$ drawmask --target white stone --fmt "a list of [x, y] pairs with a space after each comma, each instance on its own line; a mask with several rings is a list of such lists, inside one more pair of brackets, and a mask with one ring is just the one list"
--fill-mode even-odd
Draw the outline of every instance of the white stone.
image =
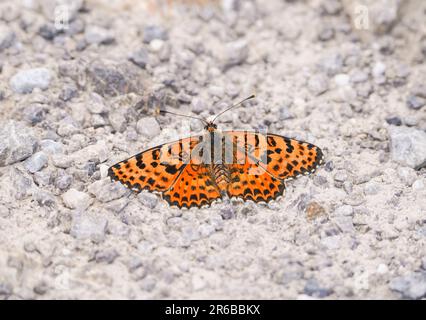
[[390, 148], [392, 160], [406, 166], [416, 169], [426, 165], [426, 134], [424, 131], [412, 128], [401, 126], [392, 126], [389, 128], [390, 140]]
[[155, 118], [156, 117], [147, 117], [140, 119], [137, 123], [137, 132], [141, 134], [148, 138], [153, 138], [157, 136], [161, 133], [161, 129], [160, 126]]
[[72, 188], [62, 195], [62, 199], [66, 207], [70, 208], [71, 209], [81, 209], [83, 210], [89, 207], [93, 200], [87, 193], [83, 192], [77, 190]]
[[350, 79], [350, 77], [346, 74], [337, 74], [334, 78], [336, 85], [341, 87], [344, 86], [349, 85]]
[[45, 90], [49, 87], [51, 79], [52, 78], [51, 73], [48, 69], [44, 68], [33, 68], [35, 69], [22, 70], [15, 74], [10, 80], [10, 86], [13, 91], [17, 93], [25, 94], [30, 93], [36, 88], [40, 89]]
[[48, 160], [48, 158], [44, 152], [37, 152], [25, 161], [25, 167], [30, 173], [34, 173], [42, 169], [47, 164]]

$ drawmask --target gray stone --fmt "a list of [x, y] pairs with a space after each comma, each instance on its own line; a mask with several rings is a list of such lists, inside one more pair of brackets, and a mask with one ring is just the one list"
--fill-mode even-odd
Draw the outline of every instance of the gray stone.
[[413, 127], [418, 126], [419, 122], [419, 118], [413, 115], [406, 115], [403, 120], [405, 125], [409, 127]]
[[73, 216], [71, 229], [70, 234], [77, 239], [91, 239], [92, 241], [99, 242], [104, 240], [107, 228], [108, 222], [106, 218], [87, 214], [77, 213]]
[[327, 27], [322, 28], [319, 32], [317, 38], [318, 36], [318, 40], [323, 41], [328, 41], [334, 38], [335, 33], [333, 28], [331, 28], [327, 26]]
[[11, 47], [14, 43], [16, 38], [15, 32], [13, 32], [10, 28], [3, 24], [1, 25], [0, 26], [0, 52]]
[[157, 195], [145, 192], [141, 192], [137, 197], [139, 201], [142, 205], [147, 207], [151, 209], [155, 208], [159, 200], [158, 196]]
[[42, 295], [46, 294], [49, 288], [49, 286], [45, 281], [41, 281], [35, 285], [33, 289], [34, 293], [39, 294], [37, 295]]
[[67, 118], [61, 120], [58, 125], [57, 132], [58, 135], [62, 137], [67, 137], [76, 133], [80, 131], [78, 123], [73, 119], [69, 117], [65, 117]]
[[315, 95], [317, 96], [322, 94], [328, 90], [329, 86], [329, 82], [327, 77], [323, 74], [314, 74], [308, 81], [307, 86], [310, 92]]
[[336, 187], [341, 187], [343, 183], [347, 181], [349, 178], [347, 172], [344, 170], [338, 170], [334, 175], [334, 179]]
[[226, 44], [225, 50], [224, 65], [224, 69], [228, 69], [234, 66], [239, 65], [245, 62], [248, 57], [249, 49], [247, 42], [243, 40], [237, 40], [237, 41]]
[[156, 39], [167, 40], [168, 38], [168, 31], [163, 28], [159, 26], [152, 25], [144, 28], [143, 33], [143, 42], [145, 43], [149, 43], [153, 40]]
[[374, 78], [379, 78], [383, 76], [386, 70], [386, 65], [380, 61], [375, 63], [372, 69], [372, 74]]
[[55, 154], [62, 153], [63, 151], [63, 144], [59, 142], [54, 141], [54, 140], [47, 139], [40, 141], [40, 145], [41, 151], [42, 151], [48, 154]]
[[199, 240], [201, 236], [199, 230], [199, 229], [194, 226], [190, 225], [191, 226], [186, 226], [182, 228], [182, 236], [184, 240], [185, 243], [190, 243], [191, 241], [195, 241]]
[[58, 176], [55, 180], [55, 185], [58, 189], [62, 190], [66, 190], [71, 184], [73, 180], [72, 176], [67, 174], [65, 174]]
[[92, 25], [86, 27], [84, 36], [87, 43], [90, 44], [100, 45], [101, 44], [109, 44], [113, 42], [115, 40], [113, 31], [98, 26]]
[[425, 188], [425, 184], [424, 183], [421, 179], [417, 179], [412, 185], [413, 190], [416, 191], [420, 191], [424, 189]]
[[337, 216], [333, 219], [340, 231], [344, 233], [353, 233], [356, 231], [355, 230], [351, 216], [347, 216], [339, 215], [341, 216]]
[[286, 286], [290, 284], [291, 282], [299, 280], [303, 278], [304, 272], [302, 267], [297, 263], [295, 263], [291, 261], [286, 261], [281, 268], [274, 272], [273, 277], [273, 281], [278, 284]]
[[51, 207], [55, 205], [56, 203], [55, 197], [54, 197], [52, 193], [39, 189], [37, 189], [32, 195], [35, 201], [37, 201], [40, 206], [44, 206]]
[[323, 71], [329, 76], [333, 76], [339, 73], [341, 73], [343, 66], [343, 59], [341, 55], [339, 54], [331, 54], [329, 55], [328, 55], [319, 62], [319, 68]]
[[426, 256], [422, 258], [421, 264], [421, 268], [424, 270], [426, 270]]
[[109, 113], [108, 118], [109, 121], [114, 130], [121, 133], [124, 132], [127, 126], [127, 121], [122, 111], [123, 110], [114, 110], [113, 112]]
[[25, 159], [32, 155], [35, 150], [37, 146], [37, 141], [31, 129], [25, 127], [22, 123], [11, 120], [9, 122], [0, 122], [0, 166], [9, 165]]
[[306, 283], [304, 289], [304, 293], [307, 295], [318, 298], [323, 298], [328, 296], [332, 294], [333, 290], [329, 288], [320, 285], [318, 281], [315, 279], [309, 279]]
[[401, 293], [404, 298], [413, 299], [421, 299], [426, 297], [426, 272], [415, 272], [410, 274], [392, 279], [389, 284], [390, 289], [397, 292]]
[[109, 178], [107, 178], [100, 180], [96, 181], [89, 185], [88, 189], [89, 193], [93, 194], [99, 201], [104, 202], [108, 202], [120, 198], [125, 194], [126, 194], [128, 190], [123, 184], [111, 182]]
[[62, 30], [59, 29], [55, 27], [55, 25], [51, 23], [48, 23], [44, 24], [39, 28], [38, 33], [40, 36], [47, 40], [53, 40]]
[[13, 292], [13, 288], [11, 284], [3, 282], [1, 282], [0, 285], [0, 296], [8, 296], [12, 294]]
[[199, 233], [201, 238], [206, 238], [213, 234], [216, 231], [214, 226], [213, 226], [209, 224], [201, 224], [198, 229], [198, 233]]
[[30, 176], [27, 174], [17, 169], [12, 169], [14, 170], [10, 170], [9, 175], [10, 182], [12, 187], [13, 187], [13, 195], [15, 199], [19, 200], [24, 199], [31, 195], [34, 187], [34, 183]]
[[43, 168], [47, 165], [48, 159], [47, 155], [43, 152], [41, 151], [34, 154], [25, 161], [25, 167], [30, 173], [34, 173], [41, 170]]
[[96, 170], [96, 164], [103, 163], [108, 159], [110, 150], [108, 146], [104, 140], [99, 140], [94, 144], [89, 145], [75, 152], [71, 156], [75, 163], [85, 166], [90, 166], [85, 168], [92, 170]]
[[412, 168], [404, 167], [400, 167], [397, 169], [397, 173], [402, 182], [407, 186], [412, 186], [412, 185], [417, 178], [417, 176], [416, 172]]
[[90, 95], [89, 100], [86, 104], [87, 105], [86, 107], [88, 111], [92, 114], [99, 114], [106, 113], [108, 110], [106, 103], [103, 97], [97, 93], [93, 91]]
[[22, 70], [15, 74], [10, 80], [10, 87], [14, 92], [23, 94], [32, 93], [33, 89], [38, 88], [44, 90], [48, 89], [51, 81], [52, 76], [50, 71], [45, 68], [36, 68], [32, 69]]
[[119, 256], [118, 252], [114, 249], [104, 249], [106, 250], [101, 250], [96, 252], [94, 258], [97, 263], [105, 263], [109, 264], [113, 263], [115, 259]]
[[60, 94], [59, 95], [59, 99], [63, 100], [64, 101], [69, 101], [73, 98], [78, 96], [78, 90], [76, 86], [74, 85], [64, 85]]
[[426, 165], [426, 133], [423, 131], [407, 127], [402, 126], [398, 127], [389, 127], [391, 159], [403, 165], [416, 169], [418, 169]]
[[321, 3], [321, 5], [320, 10], [321, 8], [321, 13], [327, 15], [338, 15], [342, 10], [342, 3], [338, 0], [328, 0]]
[[399, 5], [400, 7], [401, 2], [397, 0], [389, 0], [387, 1], [371, 1], [368, 6], [369, 14], [371, 18], [372, 22], [372, 26], [375, 32], [379, 34], [385, 34], [389, 32], [398, 20]]
[[149, 61], [149, 57], [148, 52], [146, 49], [142, 48], [138, 50], [133, 52], [129, 57], [129, 60], [141, 68], [145, 68]]
[[367, 81], [368, 79], [368, 74], [362, 70], [356, 69], [351, 73], [350, 78], [350, 80], [354, 83], [363, 83]]
[[364, 187], [364, 194], [367, 195], [375, 195], [379, 192], [380, 188], [378, 184], [374, 182], [368, 182]]
[[234, 211], [233, 207], [227, 207], [223, 209], [222, 209], [220, 213], [222, 217], [224, 220], [228, 220], [234, 218], [235, 216], [235, 209]]
[[88, 66], [86, 70], [88, 84], [92, 86], [94, 91], [104, 97], [113, 97], [125, 94], [131, 92], [136, 92], [141, 95], [142, 91], [140, 79], [132, 64], [124, 64], [117, 66], [113, 65], [109, 62], [105, 61], [96, 61]]
[[81, 209], [83, 210], [89, 207], [93, 200], [87, 193], [83, 192], [77, 190], [72, 188], [73, 189], [70, 189], [62, 195], [62, 199], [66, 207], [70, 208], [71, 209]]
[[294, 116], [291, 112], [289, 108], [289, 106], [281, 106], [279, 109], [279, 120], [282, 121], [295, 118], [294, 117]]
[[156, 280], [154, 276], [150, 275], [149, 275], [145, 277], [140, 281], [140, 288], [144, 291], [151, 292], [155, 288], [158, 281]]
[[413, 95], [409, 95], [407, 99], [407, 106], [412, 109], [418, 110], [422, 108], [426, 103], [426, 99], [418, 96]]
[[199, 114], [208, 109], [207, 105], [203, 99], [196, 97], [193, 99], [192, 100], [191, 105], [191, 109], [195, 114]]
[[51, 184], [52, 180], [52, 176], [51, 172], [47, 170], [42, 170], [44, 171], [39, 171], [34, 173], [33, 178], [34, 182], [39, 186], [46, 186]]
[[386, 118], [386, 122], [391, 125], [400, 126], [402, 125], [402, 121], [400, 117], [396, 116], [394, 116]]
[[353, 209], [353, 207], [349, 205], [343, 205], [335, 209], [334, 214], [336, 216], [352, 216], [354, 212]]
[[29, 124], [34, 125], [38, 123], [39, 123], [45, 119], [46, 112], [44, 107], [37, 103], [35, 104], [31, 104], [23, 110], [25, 119]]
[[136, 128], [138, 132], [147, 138], [153, 138], [157, 136], [161, 133], [161, 129], [155, 117], [145, 117], [140, 119], [137, 123]]

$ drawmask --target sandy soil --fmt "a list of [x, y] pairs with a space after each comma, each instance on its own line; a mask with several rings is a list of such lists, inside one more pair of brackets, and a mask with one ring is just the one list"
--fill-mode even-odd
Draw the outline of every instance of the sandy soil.
[[[113, 299], [229, 298], [296, 299], [417, 299], [426, 298], [426, 170], [426, 75], [426, 2], [421, 0], [401, 1], [241, 1], [235, 0], [213, 1], [83, 1], [0, 1], [0, 299]], [[262, 129], [311, 142], [323, 148], [326, 163], [315, 174], [288, 183], [285, 198], [267, 205], [232, 202], [218, 204], [206, 209], [179, 210], [170, 207], [155, 195], [144, 193], [136, 195], [105, 177], [108, 166], [146, 148], [202, 130], [201, 123], [155, 114], [159, 107], [205, 117], [254, 92], [258, 98], [219, 118], [220, 129]]]

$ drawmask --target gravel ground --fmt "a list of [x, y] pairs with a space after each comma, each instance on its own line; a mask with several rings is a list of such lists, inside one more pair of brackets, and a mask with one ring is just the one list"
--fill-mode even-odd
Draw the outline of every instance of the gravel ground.
[[[426, 293], [426, 169], [426, 35], [426, 2], [421, 0], [299, 1], [201, 1], [67, 0], [61, 5], [45, 0], [7, 1], [0, 1], [0, 299], [80, 299], [84, 298], [157, 299], [183, 298], [324, 299], [425, 299]], [[106, 177], [108, 166], [146, 148], [202, 130], [201, 122], [155, 114], [161, 108], [207, 117], [255, 91], [257, 99], [221, 117], [218, 126], [223, 129], [260, 129], [308, 141], [323, 148], [326, 163], [314, 175], [288, 183], [286, 197], [268, 205], [235, 202], [218, 204], [206, 209], [177, 210], [150, 193], [134, 194]]]

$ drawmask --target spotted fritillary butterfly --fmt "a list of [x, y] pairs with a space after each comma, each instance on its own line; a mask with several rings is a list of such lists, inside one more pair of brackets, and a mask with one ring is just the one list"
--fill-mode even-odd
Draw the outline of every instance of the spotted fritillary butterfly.
[[[163, 198], [171, 205], [180, 208], [186, 208], [208, 206], [213, 202], [224, 197], [235, 198], [257, 202], [269, 202], [284, 194], [285, 181], [300, 175], [313, 173], [319, 165], [323, 163], [323, 154], [320, 148], [312, 144], [278, 135], [267, 133], [244, 131], [218, 131], [214, 121], [217, 117], [212, 121], [205, 121], [205, 135], [193, 136], [157, 146], [144, 151], [114, 165], [109, 168], [108, 175], [114, 180], [119, 181], [137, 192], [144, 190], [161, 193]], [[255, 96], [251, 96], [233, 107]]]

